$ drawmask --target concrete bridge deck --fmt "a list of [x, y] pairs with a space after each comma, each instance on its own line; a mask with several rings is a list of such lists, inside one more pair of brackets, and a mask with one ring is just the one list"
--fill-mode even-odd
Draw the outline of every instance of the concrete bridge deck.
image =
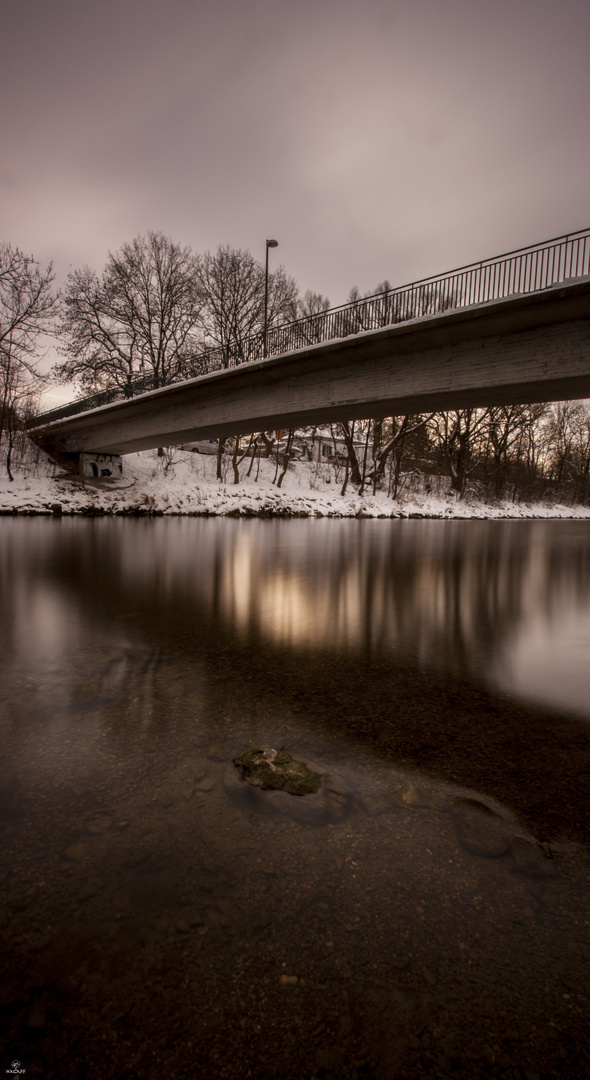
[[30, 434], [50, 452], [124, 454], [145, 449], [231, 435], [362, 418], [504, 404], [527, 403], [590, 397], [590, 275], [534, 292], [449, 311], [323, 343], [195, 378], [33, 429]]

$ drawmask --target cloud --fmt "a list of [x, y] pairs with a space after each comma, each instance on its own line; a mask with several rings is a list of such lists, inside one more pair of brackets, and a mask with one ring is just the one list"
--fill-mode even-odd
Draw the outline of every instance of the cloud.
[[386, 277], [397, 283], [585, 225], [590, 149], [587, 108], [590, 74], [586, 53], [590, 27], [590, 8], [577, 0], [563, 0], [559, 7], [541, 0], [368, 0], [362, 5], [347, 0], [289, 3], [284, 0], [220, 0], [215, 6], [192, 0], [104, 0], [99, 4], [81, 4], [76, 0], [7, 0], [5, 18], [6, 61], [0, 73], [4, 100], [12, 101], [2, 120], [1, 234], [45, 260], [54, 257], [61, 277], [71, 265], [102, 266], [106, 252], [147, 229], [161, 229], [202, 251], [226, 242], [263, 255], [265, 236], [276, 235], [281, 245], [276, 255], [304, 288], [313, 287], [340, 303], [354, 283], [367, 290]]

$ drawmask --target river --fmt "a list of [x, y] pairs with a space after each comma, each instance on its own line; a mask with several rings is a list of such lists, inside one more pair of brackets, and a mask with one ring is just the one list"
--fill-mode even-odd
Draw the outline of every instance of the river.
[[[590, 524], [581, 522], [142, 519], [4, 518], [0, 543], [0, 814], [2, 825], [2, 1069], [51, 1080], [134, 1077], [386, 1080], [430, 1077], [585, 1078], [590, 1071], [588, 1024], [590, 777]], [[321, 792], [301, 797], [255, 789], [242, 782], [231, 758], [253, 746], [282, 748], [323, 776]]]

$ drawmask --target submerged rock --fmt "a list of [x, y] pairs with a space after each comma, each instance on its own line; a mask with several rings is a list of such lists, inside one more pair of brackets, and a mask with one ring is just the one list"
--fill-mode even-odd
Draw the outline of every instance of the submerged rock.
[[296, 796], [317, 793], [321, 784], [321, 776], [309, 770], [303, 762], [296, 761], [284, 750], [252, 748], [233, 758], [233, 762], [244, 781], [263, 790], [281, 790]]
[[[313, 762], [308, 765], [297, 761], [284, 751], [257, 748], [246, 750], [228, 761], [224, 773], [224, 788], [230, 799], [246, 814], [254, 813], [273, 818], [287, 818], [304, 825], [319, 826], [339, 823], [354, 810], [361, 810], [362, 804], [351, 779], [325, 762]], [[306, 796], [290, 798], [289, 794]]]

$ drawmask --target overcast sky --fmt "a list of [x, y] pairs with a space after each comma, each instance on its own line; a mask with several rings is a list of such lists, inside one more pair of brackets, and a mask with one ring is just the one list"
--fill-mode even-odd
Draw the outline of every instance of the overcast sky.
[[385, 278], [397, 284], [590, 225], [590, 3], [586, 0], [180, 0], [2, 0], [1, 93], [0, 237], [55, 265], [61, 281], [70, 269], [85, 264], [102, 270], [107, 252], [147, 230], [161, 230], [198, 251], [215, 250], [220, 243], [248, 249], [263, 259], [265, 238], [277, 238], [280, 246], [270, 257], [295, 277], [301, 289], [313, 288], [340, 304], [354, 284], [365, 292]]

